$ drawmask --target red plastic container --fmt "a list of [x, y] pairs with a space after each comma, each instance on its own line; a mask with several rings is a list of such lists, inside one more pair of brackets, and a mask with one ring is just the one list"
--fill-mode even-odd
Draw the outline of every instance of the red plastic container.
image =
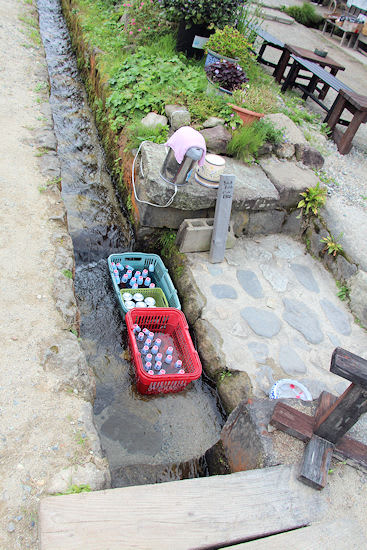
[[[135, 308], [127, 312], [125, 319], [127, 326], [129, 345], [136, 373], [138, 391], [143, 394], [174, 393], [183, 390], [190, 382], [199, 378], [202, 372], [202, 366], [197, 352], [194, 347], [189, 333], [188, 326], [185, 316], [180, 310], [173, 308], [160, 308], [146, 309]], [[142, 328], [147, 328], [153, 332], [160, 332], [169, 335], [173, 340], [175, 349], [178, 351], [183, 364], [184, 374], [176, 374], [150, 375], [144, 370], [140, 352], [139, 352], [132, 326], [136, 323]]]

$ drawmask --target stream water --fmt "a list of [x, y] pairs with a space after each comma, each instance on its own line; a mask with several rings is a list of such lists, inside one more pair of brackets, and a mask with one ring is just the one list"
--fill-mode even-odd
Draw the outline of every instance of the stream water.
[[205, 465], [199, 457], [218, 440], [223, 420], [214, 391], [202, 378], [179, 394], [145, 397], [135, 392], [133, 367], [124, 357], [125, 326], [119, 314], [107, 267], [107, 257], [112, 253], [132, 250], [134, 246], [133, 235], [106, 167], [104, 157], [82, 82], [79, 76], [67, 29], [58, 0], [37, 0], [41, 34], [45, 50], [51, 89], [50, 102], [53, 116], [62, 176], [62, 195], [67, 210], [69, 231], [73, 241], [76, 265], [75, 290], [81, 317], [81, 336], [88, 363], [94, 370], [97, 386], [94, 408], [95, 421], [110, 467], [113, 487], [205, 475]]

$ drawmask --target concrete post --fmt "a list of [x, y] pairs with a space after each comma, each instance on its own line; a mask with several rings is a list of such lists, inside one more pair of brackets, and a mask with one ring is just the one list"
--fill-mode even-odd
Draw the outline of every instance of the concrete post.
[[214, 224], [210, 252], [209, 259], [211, 263], [218, 263], [223, 261], [224, 257], [232, 204], [235, 176], [233, 175], [221, 175], [218, 191], [215, 211]]

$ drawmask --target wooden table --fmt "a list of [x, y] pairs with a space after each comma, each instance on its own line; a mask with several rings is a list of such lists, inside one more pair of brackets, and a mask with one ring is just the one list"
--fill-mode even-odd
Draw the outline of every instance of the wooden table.
[[[342, 32], [342, 36], [340, 44], [342, 47], [345, 41], [347, 41], [347, 47], [351, 47], [353, 37], [355, 37], [355, 41], [353, 45], [353, 49], [357, 48], [359, 32], [348, 30], [346, 30], [342, 27], [336, 24], [334, 20], [329, 19], [325, 19], [323, 28], [322, 33], [325, 34], [328, 25], [331, 26], [330, 36], [332, 36], [335, 30], [338, 29]], [[349, 40], [346, 39], [349, 34]]]
[[[284, 44], [283, 52], [273, 75], [277, 82], [281, 83], [286, 69], [289, 64], [292, 54], [303, 59], [316, 63], [325, 69], [326, 68], [330, 68], [330, 74], [335, 76], [339, 70], [344, 71], [345, 67], [328, 56], [322, 57], [310, 50], [289, 44]], [[329, 86], [325, 83], [318, 97], [322, 99], [326, 96]]]

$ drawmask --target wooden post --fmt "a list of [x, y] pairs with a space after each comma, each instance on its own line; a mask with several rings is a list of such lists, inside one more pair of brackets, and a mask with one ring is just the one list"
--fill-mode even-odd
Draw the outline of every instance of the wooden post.
[[328, 441], [317, 436], [313, 435], [306, 447], [304, 454], [303, 461], [299, 478], [302, 481], [306, 484], [316, 489], [322, 489], [326, 484], [328, 472], [333, 451], [334, 445]]
[[224, 257], [230, 219], [233, 195], [235, 176], [233, 175], [221, 175], [218, 191], [215, 211], [214, 224], [209, 259], [211, 263], [218, 263], [223, 261]]

